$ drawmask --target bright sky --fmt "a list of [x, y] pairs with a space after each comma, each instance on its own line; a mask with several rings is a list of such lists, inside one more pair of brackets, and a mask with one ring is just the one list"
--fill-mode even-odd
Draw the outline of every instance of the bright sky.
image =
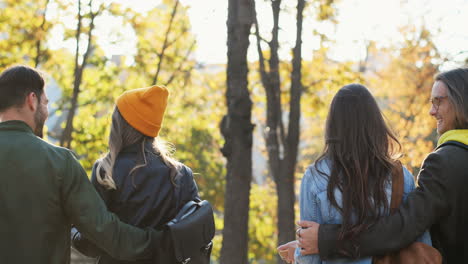
[[[336, 27], [329, 24], [316, 24], [310, 13], [306, 13], [303, 28], [303, 58], [308, 59], [319, 44], [318, 40], [313, 34], [313, 30], [319, 30], [335, 41], [332, 51], [333, 58], [340, 61], [349, 60], [358, 60], [364, 56], [364, 43], [368, 40], [375, 40], [382, 45], [387, 45], [399, 39], [398, 26], [413, 24], [419, 25], [424, 23], [435, 31], [439, 31], [435, 40], [440, 50], [444, 53], [453, 55], [465, 51], [459, 58], [466, 58], [468, 54], [468, 17], [468, 0], [340, 0], [338, 18], [339, 23]], [[196, 56], [197, 60], [203, 63], [224, 63], [226, 59], [226, 38], [227, 0], [180, 0], [183, 5], [190, 6], [189, 15], [192, 26], [192, 32], [197, 36], [197, 47]], [[280, 42], [282, 48], [280, 56], [287, 59], [295, 39], [295, 9], [296, 1], [290, 0], [283, 0], [285, 10], [280, 17]], [[268, 39], [272, 23], [270, 1], [256, 0], [260, 26], [263, 36]], [[130, 6], [138, 11], [145, 11], [160, 4], [161, 0], [117, 0], [125, 6]], [[134, 53], [134, 39], [128, 38], [113, 45], [108, 44], [110, 53]], [[106, 20], [100, 30], [104, 31], [115, 30], [119, 23], [110, 23]], [[254, 61], [256, 57], [255, 41], [252, 36], [249, 58]], [[117, 31], [125, 32], [130, 30], [118, 28]], [[109, 41], [101, 39], [102, 44]], [[123, 33], [126, 37], [131, 35]]]
[[[319, 44], [318, 40], [314, 39], [313, 30], [318, 28], [322, 32], [327, 32], [330, 38], [336, 40], [336, 46], [333, 50], [334, 58], [340, 60], [357, 60], [364, 55], [363, 44], [365, 40], [375, 40], [381, 43], [390, 43], [399, 37], [398, 27], [407, 24], [419, 24], [426, 23], [432, 30], [441, 30], [435, 41], [443, 53], [455, 54], [463, 50], [468, 51], [468, 4], [468, 0], [341, 0], [339, 4], [338, 25], [334, 27], [330, 25], [315, 25], [312, 17], [306, 15], [303, 30], [303, 49], [304, 59], [311, 55], [312, 50], [317, 48]], [[193, 26], [193, 30], [198, 37], [198, 43], [197, 58], [202, 61], [211, 62], [222, 62], [226, 60], [226, 35], [227, 1], [213, 0], [185, 0], [184, 4], [192, 5], [189, 13]], [[280, 36], [283, 46], [283, 57], [288, 55], [295, 39], [295, 9], [296, 1], [290, 0], [282, 0], [290, 6], [286, 6], [289, 14], [284, 13], [280, 18], [281, 31]], [[268, 1], [256, 0], [260, 26], [266, 30], [263, 34], [267, 34], [271, 27], [271, 9]], [[255, 58], [255, 48], [251, 48], [250, 58]], [[464, 57], [468, 56], [465, 52]]]

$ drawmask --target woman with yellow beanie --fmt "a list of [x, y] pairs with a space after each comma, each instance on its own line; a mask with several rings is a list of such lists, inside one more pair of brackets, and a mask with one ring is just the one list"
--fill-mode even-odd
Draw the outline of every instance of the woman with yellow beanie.
[[[127, 91], [118, 97], [113, 114], [109, 142], [109, 152], [94, 164], [91, 181], [109, 209], [117, 215], [124, 222], [143, 228], [147, 227], [160, 228], [174, 217], [185, 203], [198, 197], [198, 190], [190, 169], [171, 157], [166, 144], [157, 137], [161, 127], [167, 102], [168, 92], [166, 88], [158, 86], [144, 88]], [[87, 239], [74, 229], [72, 236], [73, 246], [86, 255], [100, 258], [98, 264], [119, 263], [128, 263], [113, 259], [104, 252], [100, 252], [91, 242], [92, 238]], [[156, 263], [152, 261], [138, 261], [129, 263]]]

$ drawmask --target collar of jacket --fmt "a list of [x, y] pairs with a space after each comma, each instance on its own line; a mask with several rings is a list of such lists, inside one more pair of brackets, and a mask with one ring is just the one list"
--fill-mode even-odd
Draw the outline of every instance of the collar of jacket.
[[10, 120], [8, 121], [0, 122], [0, 131], [5, 131], [9, 130], [25, 132], [32, 134], [34, 134], [32, 128], [23, 121], [17, 120]]
[[437, 146], [439, 146], [448, 141], [454, 141], [462, 143], [466, 145], [468, 145], [468, 129], [453, 129], [455, 130], [450, 130], [446, 132], [439, 138]]
[[[125, 147], [120, 151], [123, 152], [127, 152], [134, 153], [141, 152], [141, 140], [131, 145]], [[145, 142], [145, 151], [148, 152], [155, 153], [155, 152], [152, 145], [153, 145], [153, 138], [147, 138]]]

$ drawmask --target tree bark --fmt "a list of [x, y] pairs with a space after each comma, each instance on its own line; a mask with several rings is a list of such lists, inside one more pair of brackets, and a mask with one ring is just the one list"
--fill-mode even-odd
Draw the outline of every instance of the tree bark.
[[226, 95], [228, 110], [221, 123], [221, 132], [226, 141], [221, 151], [227, 159], [227, 167], [223, 239], [220, 262], [224, 264], [248, 264], [248, 219], [250, 190], [252, 175], [252, 143], [253, 125], [251, 121], [251, 114], [252, 102], [249, 95], [247, 74], [248, 74], [247, 54], [250, 30], [253, 22], [253, 0], [229, 0], [227, 27], [228, 42], [227, 85]]
[[[278, 226], [279, 232], [278, 239], [279, 245], [295, 239], [294, 228], [294, 211], [295, 195], [294, 191], [295, 175], [295, 169], [297, 162], [298, 149], [300, 133], [301, 101], [302, 91], [302, 85], [301, 81], [302, 75], [302, 34], [303, 12], [305, 5], [305, 0], [298, 0], [297, 8], [296, 31], [296, 42], [293, 51], [290, 94], [289, 111], [289, 120], [286, 140], [284, 148], [285, 152], [284, 158], [281, 163], [281, 181], [277, 184], [278, 196], [278, 217]], [[282, 261], [277, 257], [278, 263]]]
[[[265, 135], [268, 153], [268, 163], [270, 168], [270, 172], [275, 182], [278, 198], [277, 213], [278, 211], [278, 246], [295, 239], [294, 229], [294, 206], [295, 200], [294, 185], [295, 179], [294, 174], [297, 161], [300, 125], [300, 102], [302, 93], [301, 72], [302, 56], [301, 52], [302, 42], [302, 30], [303, 12], [305, 5], [305, 0], [298, 0], [297, 10], [296, 43], [293, 53], [291, 79], [288, 129], [285, 133], [282, 117], [283, 110], [281, 100], [281, 85], [279, 71], [279, 58], [278, 54], [279, 44], [278, 38], [279, 28], [279, 19], [281, 0], [272, 0], [273, 21], [272, 38], [268, 44], [270, 49], [269, 68], [268, 73], [266, 70], [263, 53], [260, 43], [262, 39], [260, 35], [258, 22], [255, 17], [256, 27], [257, 48], [259, 55], [259, 66], [262, 83], [266, 91], [267, 103], [267, 124]], [[284, 263], [278, 255], [277, 263]]]

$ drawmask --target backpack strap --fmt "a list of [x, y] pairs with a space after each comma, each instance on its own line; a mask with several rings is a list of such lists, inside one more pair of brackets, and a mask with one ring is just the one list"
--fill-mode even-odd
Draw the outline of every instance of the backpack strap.
[[392, 214], [398, 209], [400, 204], [402, 200], [404, 183], [403, 184], [404, 179], [403, 174], [403, 168], [401, 163], [398, 159], [392, 171], [392, 190], [390, 207], [390, 211]]

